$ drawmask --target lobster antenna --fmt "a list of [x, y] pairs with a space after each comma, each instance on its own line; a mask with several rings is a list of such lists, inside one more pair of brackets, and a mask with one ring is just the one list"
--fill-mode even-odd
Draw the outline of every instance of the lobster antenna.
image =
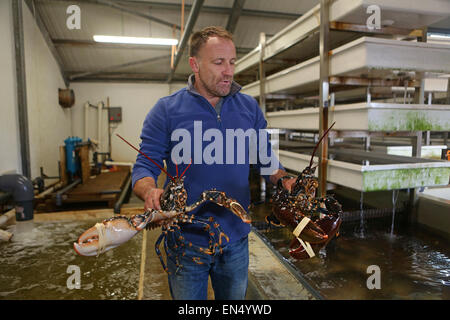
[[163, 168], [153, 160], [144, 153], [135, 147], [130, 143], [118, 134], [116, 132], [116, 135], [120, 138], [135, 150], [137, 151], [148, 159], [153, 163], [165, 173], [173, 180], [171, 181], [175, 181], [175, 179]]
[[180, 177], [180, 179], [181, 179], [187, 170], [191, 165], [192, 163], [192, 158], [190, 162], [190, 163], [183, 172]]
[[317, 151], [318, 147], [319, 146], [321, 142], [328, 133], [332, 127], [333, 127], [336, 122], [333, 122], [333, 123], [325, 132], [322, 136], [319, 141], [316, 145], [312, 154], [309, 166], [311, 168], [313, 161], [314, 156], [316, 151]]

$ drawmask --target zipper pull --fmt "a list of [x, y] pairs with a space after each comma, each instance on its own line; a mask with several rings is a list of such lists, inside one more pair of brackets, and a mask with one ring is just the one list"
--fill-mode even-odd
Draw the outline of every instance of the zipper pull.
[[219, 114], [217, 116], [217, 121], [220, 122], [221, 122], [221, 118]]

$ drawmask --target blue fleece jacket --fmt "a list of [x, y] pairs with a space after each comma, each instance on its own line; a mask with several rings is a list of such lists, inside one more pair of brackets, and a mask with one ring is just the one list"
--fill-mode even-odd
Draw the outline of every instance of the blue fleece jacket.
[[[178, 91], [169, 96], [160, 99], [147, 115], [142, 128], [140, 149], [162, 167], [165, 159], [169, 174], [176, 177], [176, 168], [172, 160], [172, 150], [175, 146], [180, 156], [188, 149], [180, 152], [181, 143], [190, 146], [190, 154], [187, 158], [192, 158], [192, 164], [186, 172], [184, 183], [188, 195], [187, 204], [191, 204], [198, 200], [202, 192], [213, 188], [224, 192], [230, 197], [236, 199], [246, 210], [250, 203], [249, 172], [250, 165], [249, 148], [253, 148], [255, 143], [259, 146], [258, 139], [253, 142], [246, 138], [245, 147], [245, 162], [242, 161], [242, 150], [234, 137], [234, 148], [227, 148], [227, 143], [233, 143], [227, 137], [227, 129], [241, 129], [245, 131], [252, 128], [257, 131], [266, 128], [267, 123], [255, 99], [239, 92], [240, 87], [237, 83], [233, 82], [230, 94], [222, 99], [222, 106], [219, 115], [209, 102], [193, 88], [193, 75], [189, 79], [189, 86]], [[192, 212], [197, 216], [212, 217], [217, 221], [232, 243], [246, 236], [250, 230], [250, 226], [242, 221], [229, 210], [212, 203], [207, 202]], [[147, 177], [153, 177], [156, 182], [161, 170], [147, 159], [139, 154], [132, 172], [132, 180], [133, 188], [137, 180]], [[181, 227], [185, 239], [197, 245], [207, 247], [209, 238], [201, 226], [186, 224]], [[185, 133], [189, 132], [190, 141], [178, 136], [172, 138], [172, 133], [177, 129], [186, 129], [180, 131]], [[212, 137], [200, 139], [199, 127], [204, 135], [208, 129], [216, 129]], [[270, 141], [261, 147], [267, 155], [271, 151]], [[189, 164], [189, 160], [177, 166], [180, 174]], [[261, 164], [258, 156], [255, 166], [260, 169], [269, 166]], [[217, 162], [211, 163], [206, 160], [205, 154], [209, 154]], [[221, 156], [219, 149], [211, 150], [220, 145], [222, 139], [223, 152]], [[277, 168], [283, 168], [275, 157]], [[216, 136], [220, 131], [222, 138]], [[269, 175], [263, 176], [268, 179]]]

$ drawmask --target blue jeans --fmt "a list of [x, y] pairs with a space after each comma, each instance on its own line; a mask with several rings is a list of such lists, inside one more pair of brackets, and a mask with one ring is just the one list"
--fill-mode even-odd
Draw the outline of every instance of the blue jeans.
[[[167, 259], [167, 265], [169, 273], [168, 279], [171, 295], [174, 300], [207, 300], [208, 278], [210, 275], [215, 298], [217, 300], [241, 300], [245, 299], [248, 282], [248, 267], [249, 263], [248, 240], [248, 236], [233, 243], [224, 245], [221, 254], [218, 249], [215, 254], [211, 255], [200, 252], [197, 246], [187, 246], [180, 251], [180, 246], [174, 247], [174, 240], [169, 239], [168, 246], [166, 250], [169, 255]], [[177, 267], [176, 262], [177, 258], [181, 267]], [[184, 255], [179, 253], [184, 251]]]

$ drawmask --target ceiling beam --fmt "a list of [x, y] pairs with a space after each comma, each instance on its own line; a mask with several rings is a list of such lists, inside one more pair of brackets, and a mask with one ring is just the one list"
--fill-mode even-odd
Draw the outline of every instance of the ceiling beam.
[[118, 69], [127, 67], [134, 66], [146, 63], [153, 62], [161, 60], [170, 58], [170, 54], [167, 55], [159, 56], [136, 61], [134, 61], [118, 65], [111, 66], [104, 68], [103, 68], [88, 72], [84, 72], [71, 75], [70, 78], [71, 81], [76, 79], [90, 76], [102, 73], [113, 72]]
[[196, 22], [203, 4], [205, 0], [195, 0], [192, 8], [189, 15], [186, 25], [186, 27], [181, 37], [181, 40], [177, 49], [177, 52], [175, 56], [173, 67], [170, 72], [168, 79], [169, 84], [172, 80], [173, 76], [175, 72], [184, 50], [187, 44], [192, 31], [194, 26]]
[[[107, 72], [78, 78], [72, 81], [74, 82], [157, 82], [161, 83], [166, 81], [167, 77], [167, 73], [149, 73], [127, 72]], [[175, 74], [172, 82], [181, 82], [186, 83], [188, 75]]]
[[232, 10], [230, 15], [229, 16], [226, 28], [230, 33], [234, 33], [235, 28], [242, 13], [243, 8], [245, 3], [245, 0], [235, 0], [233, 4]]

